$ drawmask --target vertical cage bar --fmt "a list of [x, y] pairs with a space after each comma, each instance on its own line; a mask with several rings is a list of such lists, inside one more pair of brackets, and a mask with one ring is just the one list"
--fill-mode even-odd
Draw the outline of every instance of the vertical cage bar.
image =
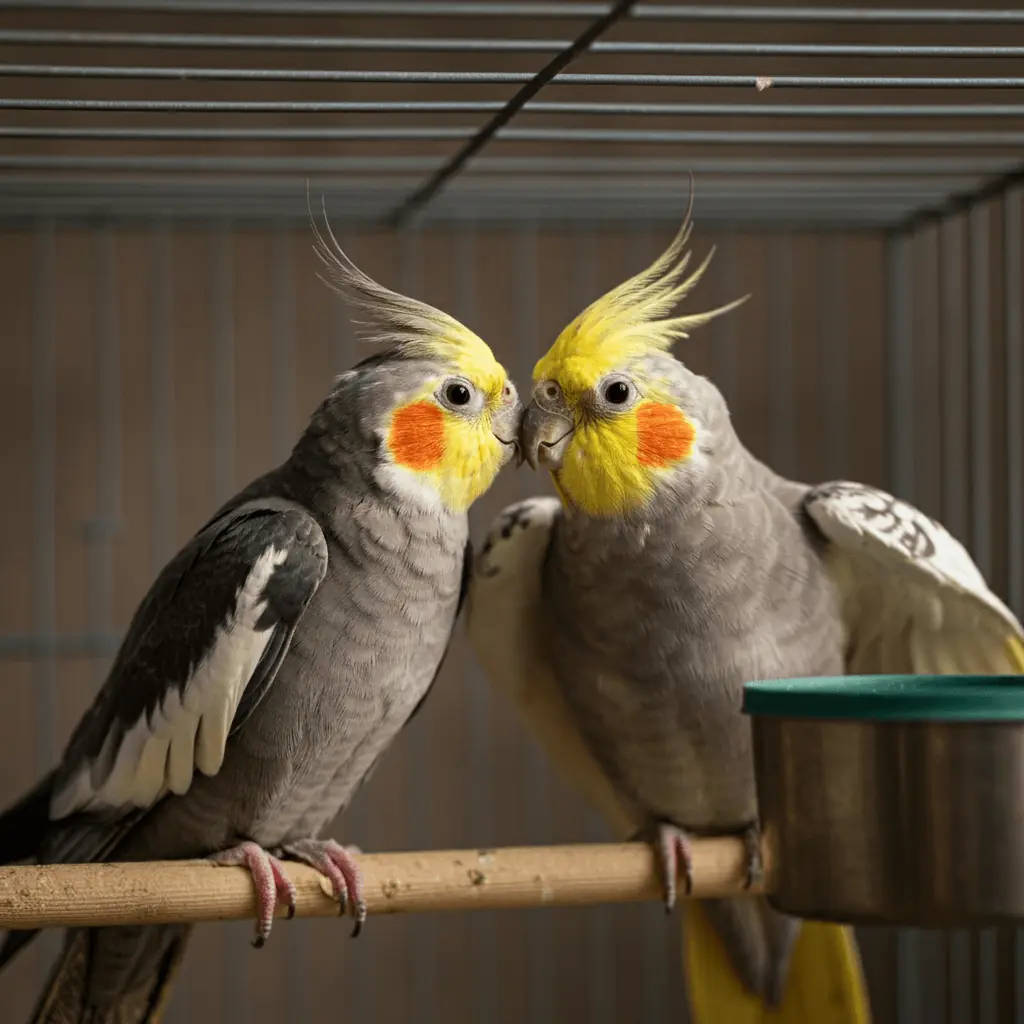
[[1006, 194], [1004, 209], [1004, 290], [1006, 339], [1007, 435], [1008, 518], [1009, 602], [1018, 618], [1024, 618], [1024, 296], [1024, 246], [1022, 242], [1022, 221], [1024, 217], [1024, 191], [1017, 189]]
[[845, 270], [846, 264], [842, 236], [830, 234], [820, 238], [825, 251], [822, 255], [822, 270], [824, 277], [821, 336], [825, 341], [825, 352], [822, 359], [823, 380], [823, 430], [825, 474], [828, 478], [836, 479], [848, 476], [848, 429], [850, 376], [847, 319], [848, 315]]
[[[114, 626], [114, 570], [112, 545], [118, 528], [121, 500], [121, 398], [119, 336], [115, 237], [109, 224], [104, 224], [95, 234], [96, 314], [95, 354], [99, 379], [96, 392], [100, 427], [100, 444], [97, 480], [96, 510], [93, 519], [84, 525], [89, 564], [88, 579], [90, 629], [95, 636], [109, 635]], [[105, 674], [106, 666], [101, 662], [99, 676]]]
[[[886, 249], [887, 317], [887, 366], [889, 415], [888, 436], [890, 463], [889, 474], [893, 493], [914, 501], [914, 371], [912, 237], [902, 233], [889, 238]], [[900, 929], [896, 936], [897, 976], [897, 1021], [918, 1022], [921, 1003], [919, 934], [913, 929]]]
[[[408, 841], [412, 849], [429, 849], [434, 839], [429, 808], [437, 795], [433, 766], [436, 754], [433, 730], [428, 719], [422, 717], [408, 732]], [[419, 915], [409, 920], [407, 930], [410, 946], [410, 1005], [414, 1007], [415, 1019], [422, 1024], [429, 1024], [437, 1019], [438, 991], [437, 987], [438, 961], [436, 950], [438, 931], [433, 915]], [[422, 237], [418, 226], [397, 232], [400, 291], [411, 296], [419, 296], [423, 289], [423, 252]]]
[[[1021, 292], [1024, 279], [1024, 245], [1022, 241], [1022, 220], [1024, 216], [1024, 191], [1015, 188], [1004, 197], [1004, 225], [1003, 229], [1006, 366], [1008, 533], [1008, 601], [1018, 618], [1024, 618], [1024, 476], [1024, 299]], [[1012, 982], [1009, 1000], [1014, 1021], [1024, 1017], [1022, 1002], [1022, 978], [1024, 974], [1024, 935], [1019, 927], [1014, 929], [1012, 946], [1007, 935], [1003, 970], [1008, 974], [1012, 968]], [[1000, 1013], [1006, 1015], [1001, 1005]]]
[[37, 763], [41, 770], [48, 771], [56, 758], [56, 652], [54, 639], [56, 632], [56, 449], [57, 409], [56, 405], [55, 232], [53, 222], [47, 219], [36, 227], [35, 302], [35, 335], [33, 370], [33, 436], [35, 475], [35, 628], [43, 641], [35, 675], [37, 726]]
[[[57, 659], [55, 636], [57, 627], [56, 576], [57, 398], [55, 240], [55, 227], [51, 219], [37, 223], [35, 230], [35, 302], [32, 395], [32, 437], [33, 441], [35, 534], [34, 539], [34, 628], [41, 641], [33, 675], [36, 716], [37, 769], [42, 773], [49, 771], [56, 759]], [[44, 972], [58, 948], [58, 935], [44, 933], [40, 936], [39, 969]]]
[[[989, 264], [989, 230], [988, 209], [984, 206], [976, 206], [970, 210], [968, 222], [969, 260], [968, 271], [969, 299], [970, 462], [971, 540], [972, 555], [986, 579], [992, 574], [991, 492], [992, 486], [990, 408], [991, 378]], [[978, 1024], [988, 1024], [993, 1001], [992, 975], [994, 966], [993, 929], [971, 929], [972, 1016]]]
[[175, 544], [177, 495], [174, 438], [174, 409], [175, 393], [172, 321], [173, 310], [172, 255], [171, 225], [166, 220], [154, 225], [152, 237], [150, 351], [151, 461], [153, 472], [152, 478], [151, 569], [154, 577], [170, 557]]
[[235, 490], [236, 442], [235, 373], [235, 337], [232, 246], [232, 227], [229, 221], [220, 221], [214, 226], [211, 236], [212, 275], [210, 281], [211, 320], [213, 330], [212, 345], [213, 391], [213, 447], [214, 501], [218, 506], [229, 498]]
[[[290, 226], [282, 225], [272, 232], [269, 291], [271, 308], [270, 372], [270, 389], [271, 454], [275, 462], [283, 461], [289, 454], [294, 441], [296, 370], [294, 268]], [[307, 1020], [311, 1018], [312, 1008], [310, 989], [311, 940], [308, 929], [296, 929], [288, 945], [289, 966], [286, 1002], [293, 1020]]]
[[769, 289], [770, 312], [768, 341], [771, 388], [773, 469], [785, 476], [797, 475], [796, 444], [796, 392], [793, 347], [793, 237], [786, 233], [770, 239], [765, 246], [769, 263], [766, 276]]
[[[963, 330], [963, 289], [964, 256], [961, 223], [957, 218], [948, 218], [939, 224], [939, 262], [937, 288], [939, 299], [939, 326], [942, 391], [941, 444], [944, 455], [942, 481], [942, 522], [962, 542], [967, 542], [968, 513], [966, 472], [967, 446], [963, 425], [968, 415], [963, 384], [967, 373], [962, 346]], [[945, 932], [946, 969], [945, 978], [947, 1021], [968, 1023], [970, 1011], [970, 932], [964, 928]]]
[[[175, 393], [173, 335], [172, 229], [170, 220], [160, 219], [152, 225], [150, 267], [149, 376], [151, 495], [150, 528], [150, 579], [155, 578], [174, 552], [177, 532], [177, 477], [175, 459]], [[183, 1020], [186, 1012], [185, 999], [172, 997], [168, 1010], [168, 1022]], [[244, 988], [240, 994], [239, 1009], [244, 1013]]]
[[[528, 222], [518, 226], [515, 239], [514, 266], [517, 321], [516, 336], [523, 352], [528, 353], [544, 347], [539, 330], [537, 267], [538, 252], [536, 224]], [[543, 911], [530, 911], [529, 931], [527, 1008], [530, 1024], [552, 1024], [555, 1008], [555, 983], [554, 960], [556, 954], [551, 927]], [[543, 753], [537, 744], [529, 743], [524, 746], [525, 768], [525, 832], [536, 843], [548, 841], [552, 831], [550, 768]]]
[[1008, 517], [1009, 603], [1019, 619], [1024, 617], [1024, 297], [1024, 246], [1022, 242], [1022, 221], [1024, 217], [1024, 191], [1017, 189], [1006, 194], [1004, 209], [1004, 292], [1006, 343], [1007, 467], [1009, 512]]
[[[495, 834], [494, 766], [492, 755], [492, 689], [475, 664], [464, 689], [466, 709], [468, 762], [474, 769], [467, 773], [468, 797], [468, 826], [470, 835], [476, 842], [493, 843]], [[495, 1014], [494, 994], [497, 982], [497, 953], [492, 914], [469, 914], [471, 970], [469, 974], [470, 1020], [491, 1020]], [[456, 317], [471, 328], [477, 319], [477, 236], [475, 222], [466, 219], [457, 225], [454, 241], [454, 260]]]
[[912, 238], [901, 233], [890, 239], [887, 245], [887, 301], [888, 333], [887, 356], [889, 421], [888, 432], [890, 462], [889, 477], [897, 494], [912, 501], [914, 493], [914, 366], [912, 288]]
[[943, 479], [943, 513], [945, 525], [957, 538], [966, 543], [969, 517], [966, 470], [968, 456], [965, 432], [962, 426], [967, 420], [968, 413], [963, 386], [968, 371], [961, 348], [963, 324], [963, 295], [964, 255], [962, 224], [956, 219], [947, 219], [940, 228], [941, 318], [943, 346], [943, 418], [945, 427], [942, 442], [946, 457], [946, 469]]
[[970, 454], [972, 541], [972, 554], [984, 576], [989, 577], [992, 570], [991, 496], [993, 483], [992, 468], [992, 443], [990, 415], [991, 363], [991, 328], [989, 278], [989, 213], [984, 205], [971, 210], [969, 217], [970, 359]]

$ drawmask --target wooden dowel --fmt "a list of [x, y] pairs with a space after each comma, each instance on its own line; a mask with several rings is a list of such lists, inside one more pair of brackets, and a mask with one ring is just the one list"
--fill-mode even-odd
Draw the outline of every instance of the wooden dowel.
[[[648, 901], [661, 898], [661, 887], [651, 846], [639, 843], [625, 843], [367, 854], [357, 856], [363, 875], [369, 914], [477, 909], [505, 909]], [[180, 923], [253, 918], [256, 909], [251, 878], [245, 868], [216, 866], [204, 861], [157, 862], [0, 867], [0, 929], [161, 923]], [[693, 844], [694, 896], [717, 896], [744, 892], [745, 855], [739, 839], [702, 839]], [[339, 911], [327, 881], [311, 868], [288, 862], [288, 871], [297, 888], [297, 917], [337, 915]]]

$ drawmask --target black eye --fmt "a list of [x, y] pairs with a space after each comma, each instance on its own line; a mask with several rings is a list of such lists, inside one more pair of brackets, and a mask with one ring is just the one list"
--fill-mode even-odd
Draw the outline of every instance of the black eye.
[[630, 394], [629, 386], [624, 381], [616, 381], [609, 384], [606, 388], [604, 394], [605, 399], [610, 403], [616, 405], [625, 403], [628, 399]]
[[453, 406], [463, 406], [469, 403], [471, 397], [469, 389], [465, 385], [458, 383], [452, 383], [447, 386], [445, 393], [447, 399]]

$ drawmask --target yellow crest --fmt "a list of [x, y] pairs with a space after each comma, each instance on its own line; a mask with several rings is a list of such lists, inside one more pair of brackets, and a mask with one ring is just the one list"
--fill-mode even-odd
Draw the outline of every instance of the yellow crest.
[[314, 250], [327, 269], [327, 278], [318, 272], [318, 277], [334, 291], [345, 296], [372, 315], [375, 322], [369, 334], [370, 339], [395, 346], [405, 353], [443, 361], [457, 368], [490, 395], [500, 393], [507, 376], [487, 344], [471, 330], [445, 312], [420, 301], [393, 291], [377, 282], [355, 265], [339, 246], [323, 210], [327, 237], [320, 231], [310, 211], [310, 222], [314, 236]]
[[714, 247], [704, 261], [689, 277], [684, 276], [692, 254], [685, 250], [692, 228], [691, 218], [693, 193], [691, 181], [690, 201], [681, 227], [666, 250], [646, 269], [622, 283], [592, 303], [563, 330], [550, 349], [535, 365], [534, 380], [557, 378], [564, 390], [585, 390], [610, 371], [621, 368], [630, 359], [657, 351], [668, 351], [677, 339], [688, 337], [689, 331], [742, 304], [750, 295], [708, 312], [665, 318], [682, 298], [694, 288], [705, 272], [714, 254]]

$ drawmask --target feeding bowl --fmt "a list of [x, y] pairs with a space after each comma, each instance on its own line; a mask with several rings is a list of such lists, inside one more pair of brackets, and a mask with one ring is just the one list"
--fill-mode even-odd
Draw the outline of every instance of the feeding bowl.
[[1024, 676], [936, 676], [888, 675], [758, 681], [745, 686], [743, 711], [751, 717], [758, 797], [766, 854], [769, 900], [776, 909], [799, 917], [852, 923], [944, 927], [995, 924], [1024, 918]]

